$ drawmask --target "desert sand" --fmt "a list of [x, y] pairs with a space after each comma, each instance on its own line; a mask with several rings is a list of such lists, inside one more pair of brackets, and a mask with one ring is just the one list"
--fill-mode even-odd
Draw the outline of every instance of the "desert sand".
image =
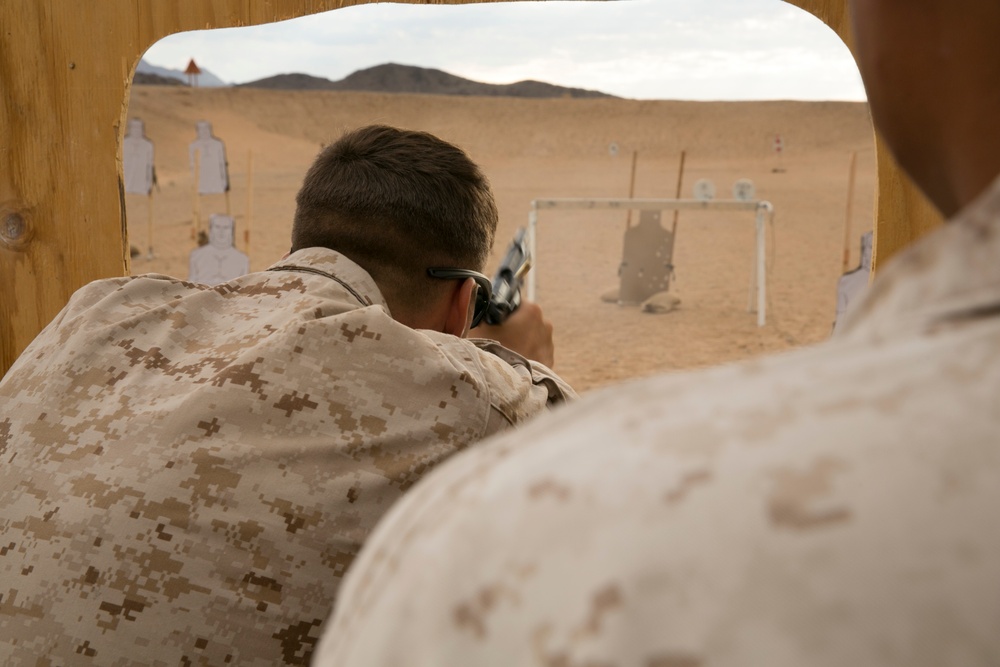
[[[758, 197], [774, 204], [776, 217], [768, 229], [768, 323], [761, 329], [747, 307], [754, 257], [753, 213], [681, 212], [679, 216], [671, 291], [682, 300], [676, 311], [657, 315], [601, 301], [600, 296], [616, 285], [627, 215], [624, 211], [541, 211], [535, 265], [539, 301], [556, 331], [556, 370], [581, 392], [655, 373], [708, 366], [817, 343], [829, 337], [835, 312], [837, 280], [842, 271], [850, 155], [857, 153], [857, 178], [851, 214], [850, 269], [858, 265], [859, 235], [871, 229], [875, 180], [874, 144], [867, 106], [859, 103], [709, 102], [451, 97], [423, 95], [134, 86], [127, 115], [142, 119], [155, 148], [159, 188], [152, 197], [154, 259], [145, 258], [149, 201], [141, 195], [126, 195], [129, 240], [143, 252], [132, 261], [132, 272], [187, 276], [194, 202], [188, 146], [195, 138], [195, 122], [206, 119], [226, 145], [231, 183], [229, 205], [237, 227], [237, 248], [248, 252], [252, 271], [265, 269], [287, 250], [295, 194], [316, 152], [344, 130], [375, 122], [428, 131], [462, 147], [486, 170], [495, 191], [501, 215], [491, 272], [517, 228], [526, 224], [532, 199], [564, 197], [627, 197], [633, 152], [638, 152], [635, 197], [674, 197], [681, 150], [686, 151], [684, 197], [698, 179], [712, 179], [720, 197], [727, 197], [736, 179], [751, 178]], [[225, 196], [200, 197], [200, 217], [227, 212]], [[779, 133], [785, 146], [779, 158], [772, 147]], [[674, 214], [665, 211], [664, 220], [669, 228]], [[250, 245], [243, 243], [249, 226]]]

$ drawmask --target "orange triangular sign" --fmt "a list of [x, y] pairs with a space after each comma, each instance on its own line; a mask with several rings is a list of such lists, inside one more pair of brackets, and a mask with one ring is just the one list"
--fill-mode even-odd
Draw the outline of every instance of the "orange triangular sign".
[[193, 75], [198, 75], [202, 73], [199, 68], [193, 59], [190, 59], [184, 74]]

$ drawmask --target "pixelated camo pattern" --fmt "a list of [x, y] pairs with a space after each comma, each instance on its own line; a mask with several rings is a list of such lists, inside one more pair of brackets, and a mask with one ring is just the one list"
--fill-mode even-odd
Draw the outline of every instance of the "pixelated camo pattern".
[[583, 667], [982, 667], [1000, 665], [1000, 180], [991, 194], [885, 268], [835, 340], [806, 350], [700, 372], [660, 376], [602, 391], [451, 459], [398, 504], [372, 535], [347, 578], [314, 662], [314, 667], [436, 667], [441, 665]]
[[452, 336], [410, 330], [392, 320], [372, 279], [354, 263], [331, 251], [308, 248], [264, 271], [210, 289], [158, 275], [96, 282], [80, 290], [0, 382], [0, 665], [306, 665], [345, 571], [377, 519], [436, 463], [484, 437], [540, 411], [572, 392], [548, 371], [502, 350], [485, 351]]

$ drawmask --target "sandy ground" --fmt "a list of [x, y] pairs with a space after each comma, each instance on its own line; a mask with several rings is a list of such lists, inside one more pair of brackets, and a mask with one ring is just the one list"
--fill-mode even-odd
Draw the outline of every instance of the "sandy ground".
[[[485, 169], [494, 187], [501, 215], [493, 262], [498, 262], [517, 227], [525, 225], [533, 198], [628, 196], [633, 151], [638, 152], [635, 197], [674, 197], [681, 150], [686, 151], [684, 197], [698, 179], [712, 179], [723, 198], [740, 177], [754, 181], [758, 198], [772, 202], [777, 213], [768, 229], [768, 324], [760, 329], [747, 307], [754, 257], [753, 213], [681, 212], [675, 250], [676, 279], [670, 289], [682, 300], [678, 311], [656, 316], [601, 301], [599, 296], [616, 286], [627, 214], [622, 211], [541, 211], [535, 265], [539, 301], [556, 329], [556, 370], [581, 391], [659, 372], [712, 365], [818, 342], [829, 336], [835, 310], [837, 280], [842, 271], [850, 155], [857, 152], [857, 178], [851, 217], [850, 267], [858, 265], [858, 236], [871, 229], [875, 178], [874, 150], [868, 109], [864, 104], [777, 102], [728, 103], [610, 100], [539, 100], [318, 92], [284, 92], [137, 86], [133, 90], [128, 117], [144, 119], [147, 135], [155, 144], [159, 188], [152, 197], [154, 259], [146, 259], [149, 200], [136, 194], [126, 196], [130, 242], [144, 251], [132, 264], [133, 273], [157, 272], [187, 278], [194, 202], [188, 152], [197, 120], [208, 120], [227, 149], [232, 187], [228, 204], [237, 224], [237, 247], [249, 253], [252, 270], [263, 270], [287, 250], [295, 194], [318, 149], [346, 129], [375, 122], [428, 131], [461, 146]], [[226, 196], [200, 197], [200, 216], [226, 212]], [[785, 149], [780, 157], [772, 150], [775, 134], [781, 134]], [[250, 246], [243, 241], [249, 227]]]

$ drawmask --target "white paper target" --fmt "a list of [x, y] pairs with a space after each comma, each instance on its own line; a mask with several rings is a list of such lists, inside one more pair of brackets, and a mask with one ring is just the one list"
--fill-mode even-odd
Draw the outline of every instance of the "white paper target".
[[123, 165], [124, 187], [126, 193], [135, 194], [149, 195], [155, 179], [154, 162], [154, 147], [151, 141], [145, 137], [143, 120], [133, 119], [128, 121], [126, 134], [123, 144]]
[[694, 185], [693, 193], [696, 200], [703, 201], [710, 201], [714, 199], [716, 195], [716, 188], [713, 182], [707, 179], [699, 179]]
[[192, 251], [189, 260], [189, 281], [201, 284], [216, 285], [232, 280], [249, 272], [249, 257], [234, 247], [234, 220], [230, 216], [215, 214], [210, 217], [209, 228], [209, 243]]
[[746, 178], [737, 180], [734, 184], [732, 191], [734, 199], [741, 201], [752, 201], [755, 197], [755, 187], [752, 181]]
[[189, 151], [191, 167], [194, 171], [197, 153], [199, 160], [198, 193], [203, 194], [221, 194], [229, 191], [228, 168], [224, 143], [213, 135], [211, 123], [204, 121], [199, 121], [196, 125], [197, 139], [189, 145]]

